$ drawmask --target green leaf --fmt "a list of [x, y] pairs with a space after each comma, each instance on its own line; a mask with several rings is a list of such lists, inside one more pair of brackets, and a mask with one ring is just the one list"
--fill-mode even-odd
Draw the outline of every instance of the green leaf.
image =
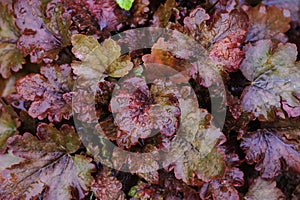
[[199, 109], [197, 103], [188, 98], [180, 100], [181, 116], [181, 125], [176, 135], [171, 143], [170, 152], [167, 153], [163, 164], [164, 168], [169, 170], [174, 169], [174, 172], [177, 179], [181, 179], [186, 183], [190, 185], [197, 185], [201, 183], [201, 181], [209, 181], [213, 179], [220, 178], [224, 175], [226, 167], [224, 155], [218, 147], [221, 144], [225, 142], [226, 138], [220, 131], [220, 130], [210, 125], [209, 124], [212, 117], [205, 109]]
[[25, 63], [25, 59], [24, 59], [22, 54], [18, 49], [16, 45], [18, 38], [20, 34], [18, 30], [15, 25], [15, 20], [14, 22], [13, 14], [9, 13], [8, 6], [1, 3], [0, 4], [0, 73], [4, 78], [8, 78], [11, 74], [11, 70], [15, 72], [19, 71], [22, 67], [22, 63], [23, 65]]
[[128, 10], [130, 10], [134, 1], [135, 0], [116, 0], [117, 4], [123, 9]]
[[75, 61], [71, 64], [75, 74], [79, 76], [80, 81], [79, 82], [80, 85], [90, 85], [96, 81], [100, 80], [109, 75], [116, 77], [120, 77], [125, 75], [134, 66], [130, 61], [129, 57], [121, 57], [121, 48], [115, 41], [111, 39], [107, 39], [100, 45], [97, 40], [92, 36], [87, 36], [80, 34], [76, 34], [72, 36], [71, 41], [73, 46], [72, 51], [81, 62]]
[[12, 108], [8, 106], [0, 99], [0, 152], [2, 152], [6, 150], [6, 142], [8, 138], [14, 135], [18, 132], [17, 129], [20, 125], [20, 121], [18, 120], [17, 115], [13, 110]]
[[44, 191], [44, 199], [69, 199], [74, 198], [79, 199], [83, 199], [88, 192], [93, 180], [91, 174], [95, 166], [89, 162], [92, 160], [81, 155], [70, 156], [80, 147], [80, 141], [78, 136], [75, 132], [74, 128], [68, 125], [64, 125], [58, 130], [51, 125], [44, 124], [40, 124], [37, 129], [37, 137], [27, 132], [22, 136], [18, 135], [9, 139], [8, 146], [12, 151], [14, 155], [24, 159], [24, 160], [1, 171], [0, 178], [0, 197], [4, 196], [9, 199], [34, 199]]
[[250, 185], [249, 190], [245, 196], [244, 199], [251, 200], [262, 200], [260, 199], [269, 200], [276, 200], [285, 199], [285, 196], [279, 188], [276, 188], [276, 182], [274, 181], [268, 181], [263, 179], [259, 177], [259, 178], [256, 179], [252, 185]]
[[6, 154], [0, 155], [0, 172], [5, 169], [11, 167], [11, 166], [19, 163], [25, 159], [18, 157], [14, 155], [13, 154], [11, 150]]
[[107, 73], [110, 75], [108, 76], [119, 78], [117, 77], [121, 77], [125, 75], [133, 68], [133, 63], [129, 60], [131, 59], [130, 56], [126, 55], [120, 57], [112, 63], [107, 71]]

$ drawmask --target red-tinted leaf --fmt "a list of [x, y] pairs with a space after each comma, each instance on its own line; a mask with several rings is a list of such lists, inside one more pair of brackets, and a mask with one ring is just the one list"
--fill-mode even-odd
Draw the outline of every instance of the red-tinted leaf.
[[122, 84], [118, 86], [113, 95], [110, 106], [112, 111], [113, 111], [115, 123], [118, 127], [117, 143], [122, 148], [130, 148], [131, 145], [137, 144], [139, 138], [144, 139], [148, 137], [156, 130], [155, 134], [159, 132], [164, 135], [168, 136], [172, 136], [175, 132], [178, 125], [178, 118], [180, 114], [180, 111], [178, 107], [178, 100], [172, 89], [174, 87], [170, 82], [166, 83], [158, 79], [153, 82], [153, 86], [151, 86], [150, 91], [144, 78], [137, 76], [130, 75], [122, 80]]
[[276, 39], [282, 42], [286, 42], [288, 40], [284, 34], [286, 32], [290, 29], [290, 13], [288, 10], [280, 8], [274, 6], [268, 7], [262, 4], [259, 5], [255, 7], [243, 6], [243, 9], [247, 14], [249, 18], [249, 28], [246, 37], [246, 41], [250, 42], [259, 40], [264, 39]]
[[213, 8], [219, 11], [227, 11], [229, 12], [236, 8], [240, 8], [241, 4], [245, 3], [244, 2], [244, 0], [238, 0], [240, 1], [232, 0], [208, 0], [212, 8], [213, 5]]
[[198, 42], [208, 50], [211, 58], [214, 62], [222, 65], [228, 71], [236, 71], [244, 57], [244, 52], [239, 48], [240, 44], [244, 41], [246, 32], [248, 25], [248, 18], [246, 14], [242, 11], [238, 10], [234, 10], [229, 13], [225, 12], [221, 12], [215, 13], [213, 18], [209, 21], [209, 25], [206, 25], [206, 21], [209, 17], [202, 8], [195, 8], [190, 14], [188, 18], [187, 16], [184, 20], [186, 32], [193, 36]]
[[8, 5], [6, 5], [1, 2], [0, 3], [0, 28], [1, 26], [0, 33], [0, 73], [4, 78], [8, 78], [11, 74], [11, 70], [15, 72], [19, 71], [22, 68], [22, 64], [26, 63], [25, 62], [25, 58], [24, 60], [22, 53], [18, 50], [16, 46], [17, 40], [20, 34], [15, 25], [15, 21], [13, 17], [13, 14], [10, 13], [8, 9]]
[[168, 51], [163, 49], [164, 47], [169, 48], [173, 48], [169, 46], [170, 42], [165, 44], [164, 43], [160, 38], [157, 43], [152, 47], [151, 54], [147, 54], [142, 57], [145, 67], [145, 72], [144, 72], [147, 78], [147, 80], [151, 81], [151, 82], [158, 78], [158, 77], [162, 79], [167, 79], [166, 78], [170, 80], [174, 83], [178, 83], [179, 84], [185, 82], [187, 82], [189, 78], [189, 74], [188, 73], [189, 71], [192, 67], [190, 63], [189, 63], [185, 60], [177, 58], [171, 53]]
[[210, 56], [212, 60], [224, 66], [226, 71], [236, 71], [244, 57], [244, 52], [240, 49], [240, 45], [244, 42], [245, 38], [246, 31], [248, 27], [248, 19], [245, 13], [237, 10], [234, 10], [229, 13], [218, 13], [217, 17], [213, 19], [214, 23], [209, 26], [213, 27], [210, 30], [213, 36], [210, 40], [213, 46], [210, 52]]
[[172, 82], [176, 83], [180, 83], [187, 82], [190, 77], [191, 76], [199, 82], [202, 86], [208, 87], [214, 84], [219, 85], [223, 84], [222, 78], [221, 74], [222, 68], [210, 59], [208, 54], [205, 49], [201, 46], [192, 38], [177, 31], [173, 31], [168, 39], [162, 38], [158, 38], [157, 42], [153, 45], [151, 50], [151, 54], [145, 54], [142, 58], [146, 67], [145, 69], [147, 76], [150, 80], [154, 80], [157, 77], [162, 77], [162, 79], [168, 77]]
[[81, 121], [90, 123], [93, 122], [98, 122], [98, 119], [102, 119], [104, 117], [108, 115], [108, 107], [115, 84], [112, 82], [106, 81], [102, 81], [98, 83], [98, 88], [96, 88], [96, 94], [90, 89], [77, 89], [77, 90], [73, 92], [72, 101], [72, 108], [74, 112], [74, 113], [78, 114], [77, 119]]
[[103, 36], [108, 36], [109, 32], [119, 30], [122, 26], [122, 24], [126, 19], [125, 11], [124, 11], [118, 7], [115, 1], [109, 0], [103, 0], [97, 1], [93, 0], [87, 1], [81, 0], [77, 0], [73, 1], [63, 0], [64, 7], [66, 11], [66, 14], [70, 15], [72, 23], [70, 28], [73, 34], [81, 33], [83, 34], [92, 35], [96, 37]]
[[111, 170], [109, 170], [109, 169], [105, 167], [97, 174], [96, 179], [91, 188], [92, 188], [92, 191], [97, 199], [102, 200], [106, 200], [104, 199], [111, 200], [109, 199], [116, 200], [125, 200], [125, 195], [121, 189], [122, 189], [122, 184], [116, 178], [111, 175]]
[[296, 96], [300, 86], [300, 75], [299, 70], [300, 65], [295, 63], [297, 52], [296, 46], [290, 43], [284, 44], [279, 44], [277, 47], [268, 40], [261, 40], [253, 44], [249, 44], [244, 47], [246, 53], [246, 57], [240, 68], [243, 74], [251, 83], [251, 85], [245, 88], [241, 98], [242, 106], [244, 111], [251, 112], [260, 120], [272, 120], [276, 112], [280, 113], [282, 102], [286, 103], [284, 108], [288, 113], [291, 109], [286, 108], [288, 106], [294, 108], [298, 108], [300, 105], [300, 101]]
[[259, 177], [259, 178], [256, 179], [252, 185], [250, 185], [249, 190], [245, 196], [244, 199], [247, 200], [256, 200], [260, 199], [269, 200], [281, 200], [285, 199], [285, 196], [280, 189], [276, 188], [276, 182], [274, 181], [267, 181]]
[[68, 65], [49, 65], [51, 64], [41, 67], [41, 74], [32, 74], [24, 77], [18, 80], [16, 88], [18, 93], [26, 100], [28, 100], [32, 102], [28, 111], [29, 115], [34, 118], [43, 119], [48, 116], [49, 121], [53, 122], [54, 121], [59, 122], [63, 118], [68, 119], [72, 116], [72, 111], [69, 98], [73, 82], [71, 71], [71, 67]]
[[198, 200], [200, 199], [199, 195], [196, 190], [182, 182], [182, 181], [176, 179], [173, 174], [163, 172], [158, 175], [160, 175], [160, 179], [159, 184], [154, 185], [154, 184], [151, 185], [147, 183], [140, 181], [139, 180], [138, 184], [132, 187], [129, 192], [128, 195], [132, 197], [131, 200], [142, 199], [153, 199], [157, 200], [161, 199], [172, 200]]
[[70, 40], [68, 30], [70, 22], [66, 15], [62, 15], [64, 11], [62, 7], [62, 3], [58, 0], [43, 2], [36, 0], [23, 1], [21, 0], [16, 0], [13, 5], [14, 11], [16, 18], [16, 24], [20, 30], [22, 34], [17, 43], [19, 49], [23, 51], [24, 56], [30, 55], [31, 62], [35, 63], [39, 63], [43, 61], [50, 61], [56, 59], [59, 52], [62, 48], [70, 44]]
[[210, 183], [206, 184], [202, 187], [200, 191], [200, 195], [201, 199], [205, 199], [222, 200], [224, 199], [229, 200], [235, 200], [239, 199], [238, 191], [233, 187], [229, 184], [220, 184], [220, 182], [218, 181], [211, 181]]
[[[282, 107], [287, 113], [289, 118], [290, 117], [296, 117], [300, 116], [300, 106], [294, 106], [288, 105], [290, 104], [286, 101], [282, 101]], [[300, 94], [293, 94], [294, 97], [300, 101]]]
[[1, 184], [0, 189], [0, 195], [1, 199], [5, 197], [9, 199], [28, 199], [35, 198], [44, 191], [44, 199], [72, 199], [70, 198], [83, 199], [86, 195], [93, 180], [91, 173], [95, 166], [89, 162], [92, 160], [80, 155], [72, 156], [68, 155], [77, 151], [80, 145], [80, 140], [73, 128], [67, 125], [63, 125], [59, 131], [51, 125], [44, 124], [40, 124], [37, 129], [37, 137], [27, 133], [22, 136], [15, 136], [9, 139], [8, 146], [13, 152], [13, 154], [25, 159], [19, 163], [7, 168], [1, 172], [0, 180]]
[[[246, 159], [250, 164], [257, 163], [255, 167], [256, 170], [261, 172], [263, 178], [270, 179], [278, 175], [281, 170], [290, 170], [295, 172], [300, 173], [300, 153], [299, 138], [300, 132], [298, 129], [292, 130], [272, 130], [264, 129], [260, 130], [246, 134], [242, 139], [241, 148], [245, 151], [246, 155]], [[285, 164], [282, 163], [283, 160]]]
[[299, 25], [300, 25], [300, 1], [298, 0], [263, 0], [262, 3], [269, 6], [274, 6], [287, 9], [290, 10], [291, 14], [291, 20], [294, 24]]
[[132, 7], [130, 11], [131, 13], [131, 17], [128, 17], [130, 18], [126, 20], [126, 23], [131, 27], [136, 27], [142, 25], [144, 25], [148, 20], [148, 15], [150, 12], [150, 5], [149, 7], [150, 1], [148, 0], [135, 0], [133, 3]]

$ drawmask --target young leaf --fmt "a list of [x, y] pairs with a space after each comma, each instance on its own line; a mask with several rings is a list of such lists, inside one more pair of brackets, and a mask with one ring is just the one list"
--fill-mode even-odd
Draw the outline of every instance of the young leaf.
[[91, 187], [91, 189], [96, 198], [100, 200], [102, 199], [125, 200], [125, 195], [123, 191], [121, 190], [122, 188], [122, 184], [117, 178], [112, 176], [112, 173], [110, 169], [106, 167], [104, 167], [97, 175], [95, 181]]
[[[291, 130], [283, 130], [263, 129], [255, 132], [251, 132], [247, 134], [242, 138], [241, 147], [246, 153], [246, 158], [247, 162], [251, 164], [256, 163], [255, 169], [261, 172], [262, 178], [271, 179], [278, 175], [281, 170], [289, 170], [297, 172], [295, 173], [300, 173], [300, 166], [299, 137], [300, 133], [299, 129]], [[285, 165], [281, 164], [284, 160]]]
[[119, 77], [123, 76], [129, 72], [134, 65], [130, 62], [130, 56], [121, 57], [121, 48], [114, 40], [110, 39], [105, 40], [101, 46], [98, 42], [93, 36], [87, 36], [79, 34], [74, 34], [71, 39], [73, 47], [72, 50], [76, 57], [82, 61], [75, 61], [71, 64], [75, 74], [83, 81], [79, 84], [85, 85], [89, 85], [99, 81], [110, 74], [110, 76]]
[[4, 152], [6, 149], [6, 143], [8, 138], [18, 133], [17, 129], [20, 125], [20, 122], [17, 115], [13, 110], [12, 108], [8, 106], [0, 99], [0, 153]]
[[276, 182], [274, 181], [269, 181], [265, 180], [260, 177], [256, 179], [252, 185], [250, 185], [249, 190], [245, 196], [244, 199], [247, 200], [256, 200], [260, 199], [269, 200], [276, 200], [285, 199], [285, 196], [279, 188], [276, 188]]
[[132, 6], [132, 2], [133, 4], [134, 0], [116, 0], [117, 4], [123, 9], [127, 10], [131, 10], [130, 9]]
[[91, 160], [81, 155], [69, 156], [79, 149], [80, 141], [73, 127], [64, 124], [59, 131], [51, 125], [44, 124], [40, 124], [37, 129], [37, 137], [27, 132], [22, 136], [15, 136], [9, 139], [8, 146], [13, 152], [13, 154], [24, 159], [19, 163], [9, 167], [2, 171], [0, 177], [0, 198], [4, 197], [10, 199], [28, 199], [35, 198], [44, 191], [44, 199], [72, 199], [70, 198], [83, 199], [86, 195], [93, 180], [91, 173], [94, 168], [94, 164], [90, 164]]
[[71, 117], [72, 113], [70, 98], [70, 94], [73, 82], [73, 78], [71, 72], [71, 67], [67, 64], [58, 66], [54, 64], [49, 64], [44, 66], [40, 68], [41, 74], [34, 74], [28, 75], [18, 80], [16, 86], [17, 91], [24, 99], [32, 102], [28, 111], [29, 115], [34, 118], [43, 119], [48, 116], [49, 121], [52, 122], [54, 121], [59, 122], [63, 118], [68, 119]]
[[252, 84], [244, 89], [241, 99], [242, 106], [244, 111], [251, 112], [260, 120], [273, 120], [276, 111], [280, 110], [283, 102], [290, 107], [300, 107], [300, 101], [296, 95], [300, 87], [300, 72], [299, 74], [300, 65], [295, 63], [297, 53], [297, 49], [295, 45], [290, 43], [284, 44], [280, 44], [276, 47], [268, 40], [261, 40], [253, 44], [249, 44], [244, 47], [244, 51], [246, 52], [246, 57], [240, 67], [241, 72]]
[[15, 23], [13, 16], [14, 15], [10, 13], [8, 9], [8, 5], [4, 5], [1, 1], [0, 4], [0, 57], [0, 73], [4, 78], [8, 78], [11, 74], [11, 70], [15, 72], [19, 71], [22, 67], [23, 66], [21, 65], [25, 63], [25, 59], [23, 57], [22, 53], [17, 49], [16, 45], [18, 38], [20, 34], [16, 27], [14, 23]]
[[56, 59], [58, 54], [60, 50], [70, 44], [70, 40], [68, 30], [70, 22], [66, 15], [62, 15], [64, 11], [63, 10], [61, 1], [56, 0], [48, 1], [44, 1], [32, 0], [28, 1], [16, 0], [13, 5], [14, 13], [16, 17], [16, 25], [20, 30], [22, 34], [17, 43], [19, 49], [23, 51], [24, 56], [30, 55], [31, 62], [36, 63], [40, 63], [44, 60], [45, 61], [50, 61]]
[[246, 41], [251, 42], [263, 39], [276, 39], [282, 42], [286, 42], [287, 40], [286, 36], [283, 34], [290, 29], [290, 13], [288, 10], [280, 8], [273, 6], [267, 7], [262, 4], [255, 7], [245, 6], [242, 7], [247, 14], [249, 18], [249, 28], [247, 32]]

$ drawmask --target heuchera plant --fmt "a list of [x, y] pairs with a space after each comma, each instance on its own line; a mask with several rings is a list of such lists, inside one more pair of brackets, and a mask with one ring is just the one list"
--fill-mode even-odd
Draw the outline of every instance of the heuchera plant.
[[[88, 199], [111, 200], [184, 199], [189, 200], [288, 199], [295, 200], [300, 199], [300, 64], [299, 60], [300, 40], [300, 0], [184, 0], [151, 1], [147, 0], [48, 0], [44, 1], [38, 0], [0, 0], [0, 200], [9, 199]], [[227, 97], [220, 100], [224, 107], [218, 107], [216, 113], [212, 107], [218, 95]], [[158, 30], [157, 34], [150, 34], [140, 31], [127, 31], [147, 27]], [[161, 30], [174, 30], [166, 38], [160, 31]], [[221, 111], [227, 113], [222, 123], [219, 118]], [[134, 49], [135, 44], [143, 44], [140, 49]]]

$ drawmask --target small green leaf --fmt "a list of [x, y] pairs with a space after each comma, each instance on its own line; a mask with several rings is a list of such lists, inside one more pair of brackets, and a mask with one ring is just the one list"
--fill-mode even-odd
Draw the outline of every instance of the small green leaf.
[[135, 197], [137, 197], [138, 187], [139, 186], [135, 186], [131, 188], [128, 194], [128, 196]]
[[6, 149], [6, 143], [8, 138], [14, 135], [18, 132], [17, 129], [20, 125], [20, 121], [18, 120], [17, 115], [13, 110], [12, 108], [8, 106], [0, 99], [0, 153], [5, 151]]
[[134, 0], [116, 0], [117, 4], [123, 9], [126, 10], [130, 10], [131, 6], [132, 8], [132, 2], [133, 4]]

